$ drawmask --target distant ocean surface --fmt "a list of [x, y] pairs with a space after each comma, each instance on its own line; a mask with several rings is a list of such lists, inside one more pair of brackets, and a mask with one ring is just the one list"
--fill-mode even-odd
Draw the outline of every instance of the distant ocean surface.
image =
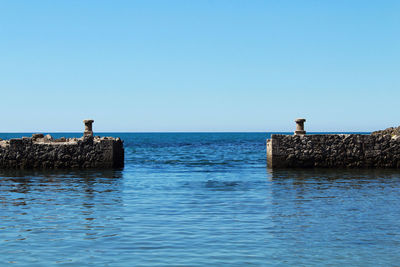
[[[269, 135], [262, 133], [107, 133], [101, 135], [121, 137], [125, 143], [125, 168], [121, 170], [49, 171], [0, 171], [0, 266], [250, 266], [400, 266], [400, 170], [331, 170], [325, 169], [281, 170], [271, 171], [266, 168], [265, 142]], [[30, 136], [30, 134], [0, 134], [0, 138]], [[78, 137], [83, 134], [59, 133], [53, 137]]]

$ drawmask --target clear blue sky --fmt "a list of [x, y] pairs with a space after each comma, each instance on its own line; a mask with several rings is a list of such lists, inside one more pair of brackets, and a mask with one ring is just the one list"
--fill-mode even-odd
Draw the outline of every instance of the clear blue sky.
[[0, 132], [41, 131], [82, 131], [84, 118], [94, 118], [94, 131], [293, 131], [295, 127], [294, 118], [306, 117], [306, 131], [370, 131], [400, 124], [400, 1], [340, 1], [260, 1], [254, 0], [144, 1], [84, 1], [80, 0], [56, 1], [0, 1], [0, 75], [1, 105]]

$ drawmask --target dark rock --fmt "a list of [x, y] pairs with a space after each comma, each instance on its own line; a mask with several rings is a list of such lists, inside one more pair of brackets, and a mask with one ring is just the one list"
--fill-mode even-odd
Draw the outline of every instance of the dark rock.
[[32, 139], [34, 139], [35, 140], [40, 138], [44, 138], [44, 135], [40, 133], [36, 133], [38, 134], [32, 134]]
[[294, 136], [290, 135], [281, 135], [273, 134], [267, 142], [267, 159], [268, 167], [276, 168], [309, 167], [324, 167], [328, 168], [341, 167], [347, 167], [352, 168], [356, 167], [377, 168], [399, 168], [400, 154], [400, 137], [380, 134], [369, 135], [351, 134], [333, 134], [331, 135], [325, 134]]
[[94, 138], [90, 136], [83, 138], [68, 139], [62, 138], [55, 140], [48, 134], [45, 138], [41, 133], [30, 138], [28, 137], [12, 139], [4, 141], [0, 147], [0, 169], [16, 169], [39, 168], [53, 169], [62, 168], [119, 168], [124, 166], [124, 150], [122, 140], [109, 137], [107, 140], [99, 139], [94, 140]]
[[400, 136], [400, 126], [398, 127], [391, 127], [384, 130], [376, 131], [372, 132], [371, 135], [375, 135], [380, 136], [385, 135], [396, 136]]

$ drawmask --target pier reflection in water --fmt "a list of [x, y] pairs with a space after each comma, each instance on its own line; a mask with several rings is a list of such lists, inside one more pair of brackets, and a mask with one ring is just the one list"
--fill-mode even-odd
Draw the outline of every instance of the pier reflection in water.
[[73, 261], [74, 257], [79, 249], [84, 249], [85, 245], [76, 240], [81, 241], [115, 236], [119, 230], [117, 227], [123, 215], [123, 205], [121, 196], [122, 180], [122, 171], [20, 171], [0, 171], [0, 217], [1, 221], [0, 240], [2, 246], [0, 259], [2, 264], [7, 263], [23, 263], [28, 264], [59, 263]]
[[399, 214], [400, 210], [398, 203], [400, 195], [400, 174], [399, 170], [371, 169], [297, 169], [289, 170], [269, 170], [268, 174], [271, 180], [274, 211], [272, 217], [275, 227], [274, 231], [278, 233], [280, 237], [273, 240], [282, 244], [278, 256], [284, 258], [288, 255], [299, 255], [298, 259], [292, 259], [287, 262], [293, 265], [301, 263], [307, 265], [328, 262], [335, 266], [343, 264], [362, 266], [389, 266], [399, 260], [400, 230]]

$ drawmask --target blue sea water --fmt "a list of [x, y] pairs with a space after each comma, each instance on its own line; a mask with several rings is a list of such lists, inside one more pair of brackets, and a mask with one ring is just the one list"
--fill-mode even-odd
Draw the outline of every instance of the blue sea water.
[[[48, 171], [0, 171], [0, 266], [398, 266], [400, 262], [400, 170], [332, 170], [322, 169], [270, 170], [266, 169], [265, 133], [120, 133], [107, 135], [120, 136], [125, 142], [125, 168], [121, 170]], [[26, 134], [3, 134], [0, 138], [19, 137]], [[53, 136], [78, 136], [81, 134], [53, 134]]]

